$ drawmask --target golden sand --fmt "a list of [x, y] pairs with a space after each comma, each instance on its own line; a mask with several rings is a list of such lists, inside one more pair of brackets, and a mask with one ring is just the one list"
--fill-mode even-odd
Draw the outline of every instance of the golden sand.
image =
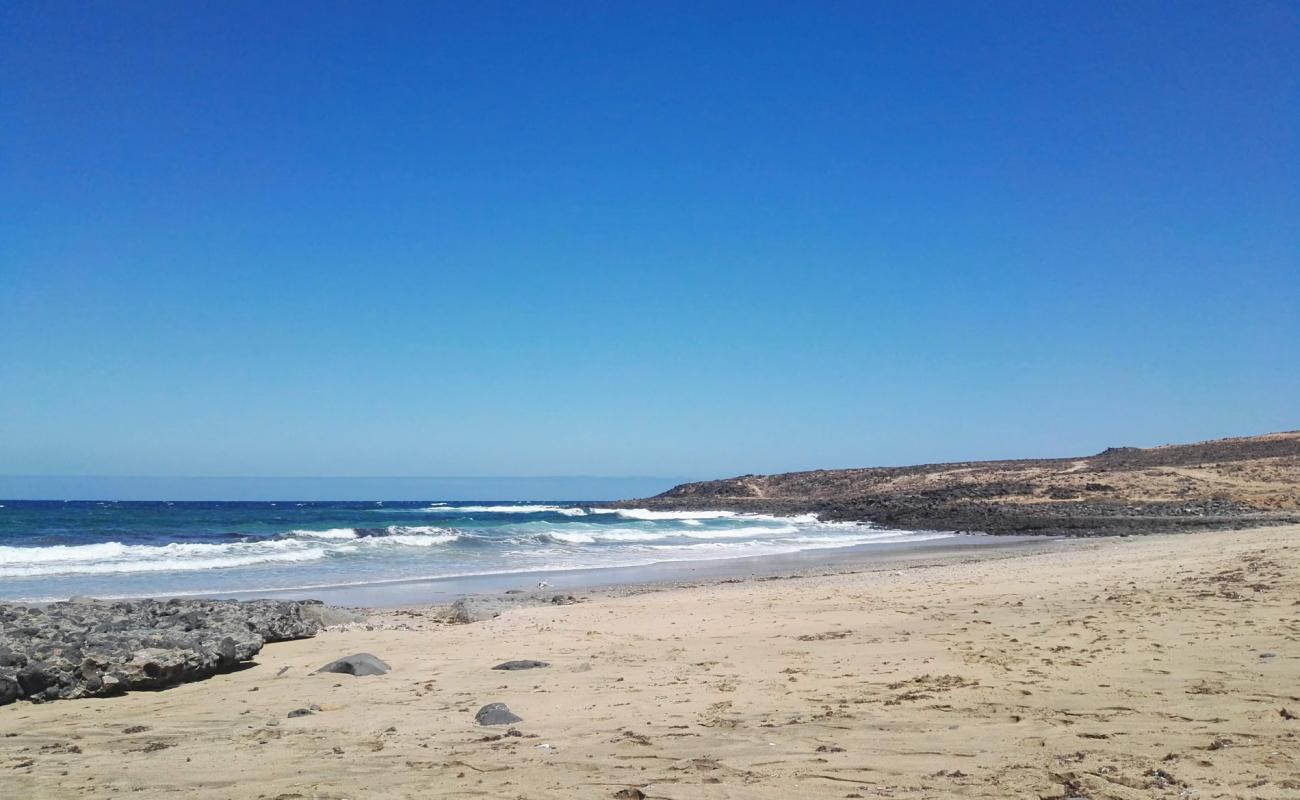
[[[266, 648], [252, 668], [162, 692], [0, 708], [0, 798], [374, 798], [609, 798], [632, 786], [652, 798], [894, 797], [1300, 798], [1300, 649], [1300, 526], [1249, 531], [1097, 540], [937, 565], [599, 594], [578, 605], [521, 609], [485, 623], [442, 625], [427, 608], [380, 612], [364, 624]], [[390, 662], [393, 672], [373, 678], [311, 673], [322, 663], [362, 650]], [[488, 702], [503, 702], [524, 719], [513, 728], [476, 726], [473, 714]], [[543, 659], [551, 667], [519, 672], [492, 671], [490, 666], [508, 659]], [[313, 703], [322, 710], [296, 719], [286, 713]]]

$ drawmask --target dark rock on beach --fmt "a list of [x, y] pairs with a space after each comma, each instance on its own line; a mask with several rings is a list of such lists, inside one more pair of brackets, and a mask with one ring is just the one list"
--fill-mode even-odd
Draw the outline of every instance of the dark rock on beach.
[[76, 599], [39, 606], [0, 604], [0, 706], [23, 698], [34, 702], [119, 694], [134, 690], [163, 688], [233, 670], [256, 655], [265, 643], [312, 637], [320, 627], [320, 603], [260, 600], [244, 602], [191, 599], [104, 601]]
[[320, 668], [317, 672], [328, 673], [346, 674], [356, 676], [370, 676], [386, 674], [392, 668], [388, 664], [370, 653], [360, 653], [338, 659]]
[[[0, 705], [3, 705], [14, 702], [21, 696], [19, 684], [14, 676], [0, 673]], [[4, 670], [1, 666], [0, 670]]]
[[504, 703], [491, 703], [482, 707], [475, 715], [476, 722], [480, 725], [487, 726], [510, 724], [521, 722], [522, 718], [511, 712]]
[[533, 660], [512, 660], [497, 665], [491, 668], [494, 670], [515, 671], [550, 667], [548, 662]]

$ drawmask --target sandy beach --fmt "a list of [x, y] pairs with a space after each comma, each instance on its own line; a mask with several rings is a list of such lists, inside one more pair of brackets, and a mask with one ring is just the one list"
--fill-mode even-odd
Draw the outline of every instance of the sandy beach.
[[[1089, 540], [1037, 547], [777, 579], [720, 579], [695, 585], [590, 592], [576, 605], [523, 608], [469, 626], [442, 624], [432, 608], [377, 611], [365, 622], [266, 647], [251, 668], [161, 692], [0, 708], [0, 797], [374, 798], [378, 797], [609, 798], [634, 787], [650, 798], [896, 797], [1289, 798], [1300, 796], [1300, 546], [1300, 525], [1252, 530]], [[388, 675], [365, 677], [311, 673], [336, 657], [365, 651], [393, 665]], [[479, 727], [474, 712], [491, 701], [504, 703], [523, 720], [511, 726]], [[490, 669], [510, 659], [542, 659], [550, 667], [515, 672]], [[319, 711], [290, 719], [288, 712], [316, 705]]]

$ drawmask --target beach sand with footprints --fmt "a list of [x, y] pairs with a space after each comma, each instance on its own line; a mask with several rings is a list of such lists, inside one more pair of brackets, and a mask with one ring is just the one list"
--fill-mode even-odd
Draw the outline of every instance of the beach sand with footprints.
[[[367, 798], [448, 796], [505, 798], [1074, 797], [1103, 798], [1295, 798], [1300, 788], [1300, 526], [1251, 530], [1088, 540], [932, 563], [588, 593], [575, 604], [522, 607], [481, 623], [447, 625], [442, 609], [377, 610], [364, 622], [265, 647], [249, 668], [160, 692], [0, 708], [0, 793], [5, 797]], [[386, 674], [360, 677], [314, 671], [343, 655], [371, 652], [392, 667]], [[480, 726], [475, 716], [491, 703], [501, 703], [520, 721]], [[494, 671], [509, 660], [541, 660], [547, 666]]]

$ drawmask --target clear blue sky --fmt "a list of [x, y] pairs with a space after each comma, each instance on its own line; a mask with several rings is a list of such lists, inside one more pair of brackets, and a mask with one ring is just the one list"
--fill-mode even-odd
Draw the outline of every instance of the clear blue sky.
[[3, 3], [0, 20], [0, 475], [210, 476], [645, 475], [700, 477], [821, 467], [1066, 454], [1300, 427], [1300, 6], [1292, 2], [1044, 3]]

